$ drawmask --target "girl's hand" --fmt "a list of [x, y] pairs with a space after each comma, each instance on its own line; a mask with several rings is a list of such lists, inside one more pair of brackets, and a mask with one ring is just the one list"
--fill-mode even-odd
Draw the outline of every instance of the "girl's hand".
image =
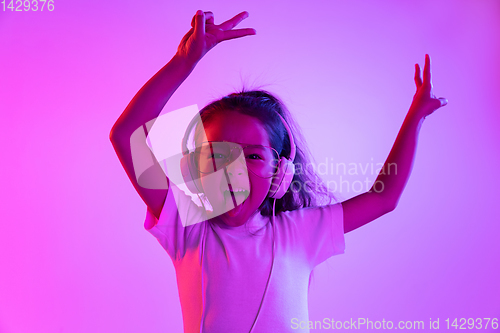
[[423, 80], [422, 80], [420, 67], [417, 63], [415, 66], [415, 82], [417, 90], [414, 96], [410, 111], [412, 113], [419, 118], [424, 118], [441, 107], [446, 105], [448, 102], [446, 98], [436, 98], [433, 93], [432, 89], [430, 57], [427, 53], [425, 56], [425, 62], [423, 74]]
[[220, 42], [231, 39], [243, 37], [249, 35], [256, 35], [255, 29], [248, 28], [242, 29], [232, 29], [248, 16], [248, 12], [242, 12], [230, 19], [218, 25], [214, 25], [214, 16], [212, 12], [205, 12], [198, 10], [191, 23], [192, 28], [183, 38], [178, 48], [177, 55], [185, 58], [193, 63], [197, 63], [207, 52]]

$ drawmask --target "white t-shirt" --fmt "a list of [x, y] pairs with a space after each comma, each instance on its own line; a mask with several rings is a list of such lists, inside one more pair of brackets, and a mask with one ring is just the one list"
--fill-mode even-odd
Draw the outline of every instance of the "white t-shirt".
[[[216, 218], [184, 227], [180, 220], [198, 219], [204, 212], [186, 195], [170, 182], [170, 187], [158, 221], [148, 208], [145, 226], [153, 226], [148, 231], [156, 238], [172, 259], [176, 272], [185, 332], [199, 333], [203, 313], [203, 332], [249, 332], [261, 303], [272, 263], [273, 228], [269, 217], [264, 217], [258, 211], [245, 225], [238, 227], [229, 227]], [[253, 332], [297, 332], [296, 325], [292, 325], [292, 319], [308, 322], [308, 287], [310, 274], [314, 267], [334, 255], [344, 253], [345, 247], [342, 205], [338, 203], [321, 207], [299, 209], [280, 213], [275, 218], [274, 238], [275, 242], [274, 264], [268, 288]], [[310, 332], [306, 328], [300, 332]]]

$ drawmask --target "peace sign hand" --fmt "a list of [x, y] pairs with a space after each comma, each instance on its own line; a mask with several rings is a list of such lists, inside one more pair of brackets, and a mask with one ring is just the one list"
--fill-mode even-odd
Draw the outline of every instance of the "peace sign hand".
[[417, 63], [415, 66], [415, 76], [414, 78], [417, 90], [414, 96], [412, 104], [410, 109], [414, 114], [420, 118], [424, 118], [439, 108], [446, 105], [448, 102], [446, 98], [436, 98], [432, 91], [431, 68], [430, 57], [427, 53], [425, 56], [425, 63], [423, 73], [423, 78], [422, 80], [420, 67]]
[[209, 50], [222, 41], [233, 39], [256, 34], [255, 29], [248, 28], [242, 29], [233, 29], [243, 20], [248, 17], [248, 12], [242, 12], [230, 19], [218, 25], [214, 25], [214, 16], [212, 12], [204, 12], [199, 10], [193, 18], [191, 24], [192, 28], [183, 38], [177, 50], [177, 54], [186, 58], [196, 64]]

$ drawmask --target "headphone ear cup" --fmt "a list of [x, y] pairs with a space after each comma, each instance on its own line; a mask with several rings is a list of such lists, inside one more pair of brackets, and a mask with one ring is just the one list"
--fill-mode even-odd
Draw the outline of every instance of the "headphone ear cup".
[[284, 157], [281, 157], [278, 168], [277, 174], [273, 178], [271, 186], [269, 193], [269, 198], [281, 199], [287, 191], [292, 181], [295, 171], [295, 167], [292, 161], [289, 160]]
[[188, 189], [194, 194], [203, 192], [198, 172], [195, 165], [195, 160], [194, 162], [195, 157], [194, 153], [190, 153], [185, 155], [181, 158], [180, 164], [181, 172], [183, 179]]

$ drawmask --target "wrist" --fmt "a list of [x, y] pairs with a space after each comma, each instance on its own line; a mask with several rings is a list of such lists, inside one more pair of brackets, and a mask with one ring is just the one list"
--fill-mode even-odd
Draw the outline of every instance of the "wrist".
[[408, 113], [405, 118], [404, 123], [406, 126], [410, 126], [415, 128], [418, 130], [420, 129], [425, 119], [426, 115], [420, 114], [422, 113], [415, 112], [410, 108], [409, 112]]
[[412, 121], [419, 122], [423, 122], [424, 120], [430, 113], [428, 112], [423, 108], [412, 104], [408, 112], [407, 117], [412, 119]]
[[194, 60], [191, 58], [178, 52], [173, 56], [171, 62], [175, 63], [176, 66], [183, 68], [188, 71], [191, 72], [196, 66], [199, 60]]

